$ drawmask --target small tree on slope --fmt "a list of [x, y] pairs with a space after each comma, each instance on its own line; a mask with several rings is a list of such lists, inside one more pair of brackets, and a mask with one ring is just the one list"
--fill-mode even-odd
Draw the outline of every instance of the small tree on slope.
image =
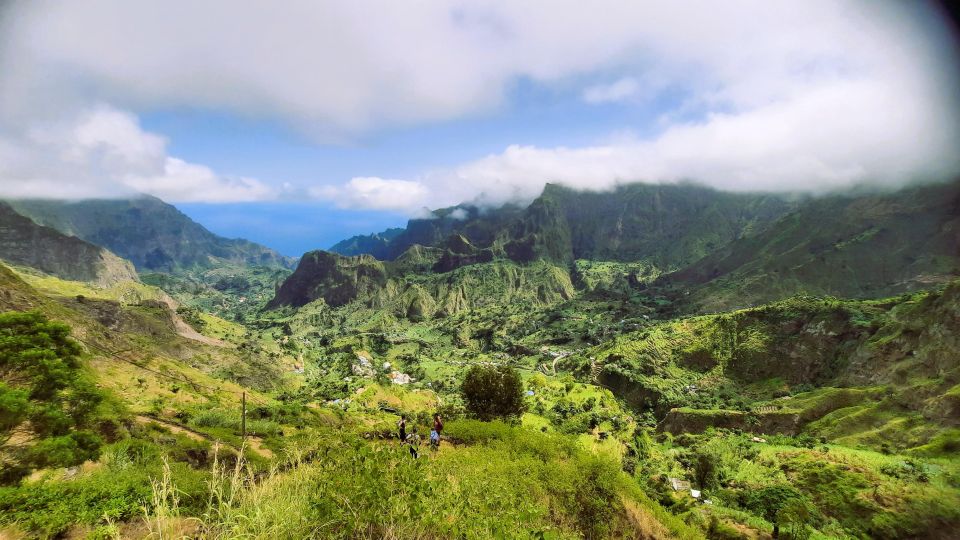
[[68, 337], [69, 327], [63, 324], [50, 322], [41, 313], [0, 313], [0, 485], [15, 483], [35, 468], [71, 466], [98, 457], [100, 440], [93, 432], [86, 430], [103, 395], [82, 371], [79, 361], [80, 347]]
[[517, 417], [524, 412], [523, 391], [523, 385], [519, 373], [514, 369], [508, 366], [492, 366], [474, 365], [468, 371], [461, 386], [461, 390], [468, 412], [473, 416], [481, 420], [487, 421], [497, 418], [508, 418]]

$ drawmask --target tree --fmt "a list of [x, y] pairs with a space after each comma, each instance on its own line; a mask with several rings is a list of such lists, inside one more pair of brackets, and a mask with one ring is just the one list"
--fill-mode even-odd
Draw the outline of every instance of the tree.
[[100, 438], [88, 428], [103, 397], [81, 368], [79, 357], [81, 350], [78, 344], [69, 338], [69, 327], [64, 324], [49, 322], [44, 315], [36, 312], [0, 314], [0, 484], [16, 483], [34, 468], [72, 466], [97, 457], [99, 453]]
[[773, 537], [778, 539], [781, 525], [788, 526], [788, 538], [801, 537], [806, 529], [805, 525], [814, 518], [815, 511], [803, 495], [795, 488], [786, 484], [780, 484], [764, 487], [748, 493], [743, 501], [745, 506], [756, 514], [760, 515], [774, 526]]
[[507, 418], [520, 416], [524, 411], [523, 392], [523, 384], [519, 374], [516, 370], [508, 366], [494, 366], [474, 365], [468, 371], [461, 385], [461, 390], [466, 406], [467, 411], [473, 416], [481, 420], [487, 421], [497, 418]]
[[708, 490], [718, 488], [723, 474], [720, 456], [708, 449], [698, 449], [694, 454], [693, 458], [694, 474], [697, 482], [701, 489]]

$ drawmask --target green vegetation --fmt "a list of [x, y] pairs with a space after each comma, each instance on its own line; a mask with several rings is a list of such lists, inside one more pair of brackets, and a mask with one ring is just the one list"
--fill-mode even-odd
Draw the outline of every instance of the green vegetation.
[[92, 429], [97, 418], [97, 408], [104, 397], [79, 364], [80, 347], [68, 337], [69, 329], [66, 325], [49, 322], [41, 313], [0, 313], [0, 484], [16, 483], [36, 468], [72, 466], [97, 457], [101, 440]]
[[334, 538], [396, 537], [521, 538], [544, 536], [551, 538], [672, 536], [695, 539], [697, 533], [653, 504], [620, 472], [617, 461], [583, 452], [571, 439], [498, 424], [485, 424], [493, 427], [483, 439], [471, 437], [472, 425], [453, 422], [448, 427], [457, 434], [458, 446], [415, 460], [403, 449], [393, 445], [370, 444], [362, 439], [319, 434], [307, 453], [324, 457], [314, 462], [293, 463], [293, 473], [273, 476], [254, 487], [231, 491], [234, 502], [218, 506], [215, 519], [204, 524], [209, 534], [217, 538], [249, 533], [257, 537]]
[[474, 365], [466, 373], [461, 385], [461, 389], [467, 410], [473, 417], [488, 421], [497, 418], [505, 419], [517, 418], [524, 412], [523, 387], [519, 373], [514, 369], [507, 366], [492, 366]]
[[[188, 230], [203, 246], [175, 258], [166, 239], [146, 254], [125, 244], [150, 273], [114, 284], [69, 281], [26, 267], [0, 269], [0, 327], [0, 449], [6, 486], [0, 487], [0, 535], [17, 537], [392, 538], [937, 538], [960, 527], [960, 365], [960, 281], [946, 282], [958, 261], [940, 232], [953, 184], [901, 192], [925, 218], [918, 221], [883, 196], [839, 197], [793, 202], [751, 195], [725, 196], [694, 186], [625, 186], [612, 193], [582, 194], [552, 185], [529, 207], [443, 209], [386, 234], [343, 242], [338, 248], [357, 257], [311, 251], [293, 273], [260, 246], [227, 243]], [[129, 201], [107, 208], [97, 227], [113, 222], [116, 208], [164, 213], [166, 209]], [[441, 443], [428, 449], [423, 444], [436, 411], [447, 421]], [[903, 259], [887, 268], [862, 268], [891, 261], [870, 251], [885, 245], [902, 246]], [[396, 440], [398, 414], [406, 415], [410, 447]], [[875, 299], [843, 299], [827, 295], [839, 291]], [[933, 234], [929, 249], [917, 238]]]

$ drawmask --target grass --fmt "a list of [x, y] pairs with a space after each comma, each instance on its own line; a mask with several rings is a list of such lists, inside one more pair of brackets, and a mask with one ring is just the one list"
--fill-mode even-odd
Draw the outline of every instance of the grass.
[[156, 287], [132, 281], [126, 281], [107, 287], [97, 287], [88, 283], [65, 280], [26, 268], [15, 267], [14, 270], [18, 276], [31, 286], [45, 294], [54, 296], [71, 297], [83, 296], [88, 298], [117, 301], [123, 304], [137, 304], [145, 300], [161, 300], [167, 297], [166, 293]]
[[311, 453], [323, 458], [297, 466], [288, 474], [278, 474], [235, 495], [236, 504], [222, 506], [205, 522], [211, 538], [230, 537], [240, 533], [256, 537], [344, 538], [428, 538], [439, 537], [478, 538], [526, 538], [530, 537], [571, 538], [607, 536], [636, 537], [648, 531], [655, 537], [697, 538], [699, 534], [652, 503], [621, 474], [617, 462], [581, 451], [573, 439], [495, 423], [451, 422], [448, 429], [459, 445], [414, 461], [404, 448], [347, 438], [316, 435]]

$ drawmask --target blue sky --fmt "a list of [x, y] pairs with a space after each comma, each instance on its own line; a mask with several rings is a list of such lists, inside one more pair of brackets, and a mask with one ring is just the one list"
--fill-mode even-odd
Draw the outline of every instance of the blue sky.
[[[140, 115], [141, 127], [169, 139], [168, 152], [189, 161], [203, 163], [225, 174], [240, 174], [303, 186], [321, 182], [338, 183], [355, 176], [408, 177], [432, 167], [450, 167], [476, 157], [499, 153], [509, 144], [544, 146], [582, 146], [597, 143], [612, 133], [629, 132], [652, 137], [658, 131], [657, 116], [676, 107], [682, 96], [678, 93], [664, 92], [657, 100], [639, 104], [618, 102], [588, 105], [574, 89], [555, 90], [531, 81], [517, 81], [502, 106], [484, 115], [411, 127], [389, 129], [347, 142], [320, 144], [281, 123], [187, 109], [161, 111]], [[245, 238], [271, 246], [286, 255], [297, 256], [311, 249], [327, 248], [338, 241], [357, 234], [367, 234], [407, 224], [408, 212], [340, 208], [333, 202], [320, 200], [229, 203], [177, 203], [179, 209], [217, 234]]]
[[252, 239], [294, 256], [348, 237], [402, 224], [423, 211], [467, 201], [487, 205], [531, 201], [548, 181], [580, 189], [605, 190], [625, 182], [698, 181], [722, 190], [824, 193], [862, 184], [893, 187], [960, 174], [960, 61], [955, 30], [933, 2], [866, 0], [626, 2], [615, 0], [462, 3], [454, 0], [412, 3], [293, 1], [280, 10], [268, 3], [209, 0], [150, 3], [102, 0], [88, 3], [18, 2], [0, 4], [0, 197], [91, 198], [151, 194], [172, 203], [219, 235]]

